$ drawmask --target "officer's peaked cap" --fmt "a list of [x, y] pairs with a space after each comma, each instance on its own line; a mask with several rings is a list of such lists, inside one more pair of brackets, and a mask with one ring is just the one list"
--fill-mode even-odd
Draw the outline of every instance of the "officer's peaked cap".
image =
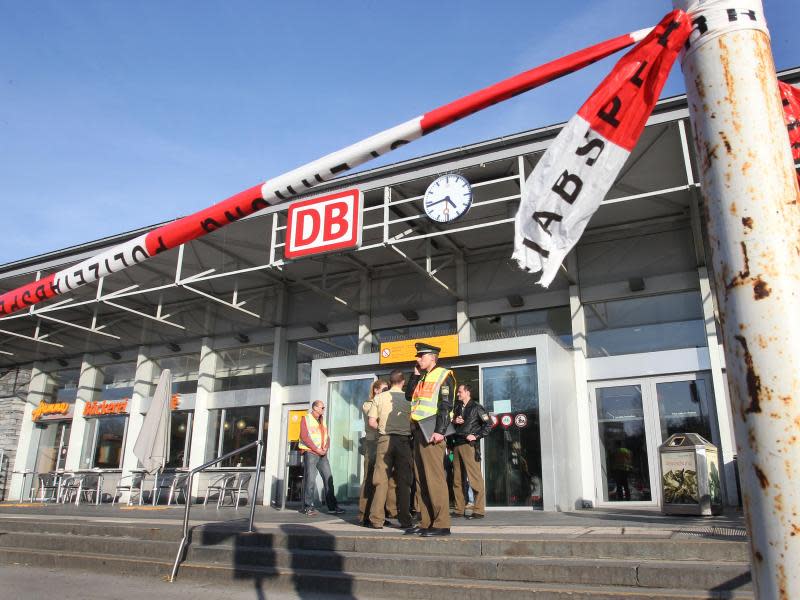
[[421, 356], [425, 354], [433, 354], [437, 355], [441, 352], [441, 348], [432, 345], [427, 343], [419, 342], [415, 344], [416, 356]]

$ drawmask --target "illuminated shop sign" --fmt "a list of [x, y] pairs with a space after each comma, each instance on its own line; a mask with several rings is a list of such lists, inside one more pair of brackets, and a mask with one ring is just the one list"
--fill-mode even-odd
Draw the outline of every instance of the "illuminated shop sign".
[[33, 409], [31, 417], [34, 422], [49, 416], [56, 416], [60, 417], [65, 416], [70, 417], [72, 405], [68, 403], [49, 403], [42, 400], [37, 407]]
[[87, 402], [84, 407], [83, 414], [84, 417], [95, 416], [101, 416], [121, 414], [126, 414], [128, 409], [128, 399], [125, 399], [117, 401], [99, 401]]

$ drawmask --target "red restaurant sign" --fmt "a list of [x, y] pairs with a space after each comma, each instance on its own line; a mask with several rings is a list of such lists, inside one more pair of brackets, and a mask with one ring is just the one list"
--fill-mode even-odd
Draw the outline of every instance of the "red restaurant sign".
[[87, 402], [84, 407], [83, 415], [84, 417], [93, 416], [100, 416], [118, 414], [123, 414], [127, 413], [128, 407], [128, 398], [120, 401], [101, 401]]

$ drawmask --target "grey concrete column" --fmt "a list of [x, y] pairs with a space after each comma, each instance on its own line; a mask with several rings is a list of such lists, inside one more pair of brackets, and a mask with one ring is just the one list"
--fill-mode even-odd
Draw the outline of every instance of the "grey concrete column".
[[29, 474], [25, 479], [25, 487], [23, 490], [23, 477], [20, 473], [34, 470], [40, 432], [35, 426], [32, 419], [33, 410], [47, 397], [48, 392], [54, 384], [53, 378], [45, 371], [41, 363], [35, 363], [32, 369], [17, 446], [15, 458], [12, 469], [11, 483], [9, 491], [9, 499], [21, 501], [28, 498], [32, 478]]
[[360, 280], [359, 299], [358, 342], [358, 354], [364, 354], [371, 353], [374, 340], [371, 328], [371, 281], [368, 273], [362, 273]]
[[103, 383], [103, 375], [102, 370], [94, 365], [92, 357], [86, 353], [83, 358], [80, 371], [77, 394], [74, 409], [74, 414], [70, 434], [69, 446], [65, 462], [65, 470], [72, 470], [83, 468], [91, 468], [90, 464], [81, 465], [81, 458], [84, 448], [85, 432], [89, 421], [84, 415], [85, 404], [99, 399]]
[[459, 344], [465, 344], [474, 341], [475, 337], [472, 325], [468, 315], [467, 286], [467, 274], [466, 263], [462, 257], [456, 258], [456, 289], [459, 300], [456, 303], [456, 327], [459, 340]]
[[123, 475], [129, 474], [131, 470], [138, 467], [138, 458], [132, 453], [144, 420], [144, 415], [149, 407], [155, 388], [155, 383], [160, 374], [161, 370], [157, 362], [151, 358], [150, 346], [141, 346], [138, 352], [133, 391], [129, 405], [129, 418], [127, 427], [126, 442], [123, 459]]
[[[569, 289], [570, 295], [571, 324], [573, 340], [573, 365], [575, 377], [575, 396], [577, 419], [578, 439], [582, 441], [579, 446], [580, 464], [580, 491], [582, 499], [596, 502], [594, 481], [595, 477], [592, 452], [593, 446], [591, 422], [595, 417], [591, 409], [592, 404], [589, 392], [587, 377], [587, 361], [588, 351], [586, 337], [586, 329], [584, 309], [580, 299], [580, 290], [578, 285], [571, 285]], [[569, 272], [577, 273], [577, 264], [569, 264]], [[568, 255], [574, 258], [571, 262], [576, 263], [573, 252]]]
[[727, 393], [728, 382], [724, 372], [724, 355], [716, 331], [712, 284], [706, 266], [698, 267], [698, 272], [705, 325], [705, 331], [707, 339], [713, 389], [713, 397], [717, 419], [721, 455], [720, 460], [723, 465], [723, 480], [726, 504], [736, 506], [738, 502], [736, 487], [736, 467], [732, 459], [736, 454], [736, 449], [733, 428], [733, 420]]
[[278, 293], [277, 300], [276, 313], [278, 317], [276, 321], [279, 325], [274, 328], [274, 340], [272, 374], [270, 393], [270, 403], [268, 407], [268, 429], [265, 462], [263, 504], [268, 505], [274, 500], [280, 504], [280, 494], [283, 487], [283, 475], [281, 468], [283, 461], [283, 451], [281, 444], [283, 421], [283, 406], [286, 394], [286, 388], [290, 380], [289, 347], [287, 336], [287, 328], [284, 326], [288, 299], [285, 287]]
[[[215, 390], [214, 385], [219, 356], [215, 350], [213, 338], [207, 337], [202, 340], [200, 361], [198, 375], [198, 381], [192, 425], [192, 431], [191, 448], [189, 460], [189, 468], [192, 469], [201, 465], [212, 457], [205, 455], [206, 444], [209, 433], [209, 407], [211, 396]], [[194, 497], [199, 496], [202, 478], [199, 473], [194, 479], [193, 486], [191, 492]]]

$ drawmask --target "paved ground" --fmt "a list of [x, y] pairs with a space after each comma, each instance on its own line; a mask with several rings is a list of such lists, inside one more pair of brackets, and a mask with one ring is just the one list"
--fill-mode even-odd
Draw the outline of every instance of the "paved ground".
[[108, 574], [86, 573], [74, 570], [45, 569], [13, 565], [0, 567], [0, 600], [129, 600], [133, 599], [184, 600], [338, 600], [343, 600], [350, 597], [325, 595], [304, 592], [300, 594], [266, 592], [258, 588], [244, 589], [228, 585], [187, 581], [172, 584], [146, 577], [136, 577]]

